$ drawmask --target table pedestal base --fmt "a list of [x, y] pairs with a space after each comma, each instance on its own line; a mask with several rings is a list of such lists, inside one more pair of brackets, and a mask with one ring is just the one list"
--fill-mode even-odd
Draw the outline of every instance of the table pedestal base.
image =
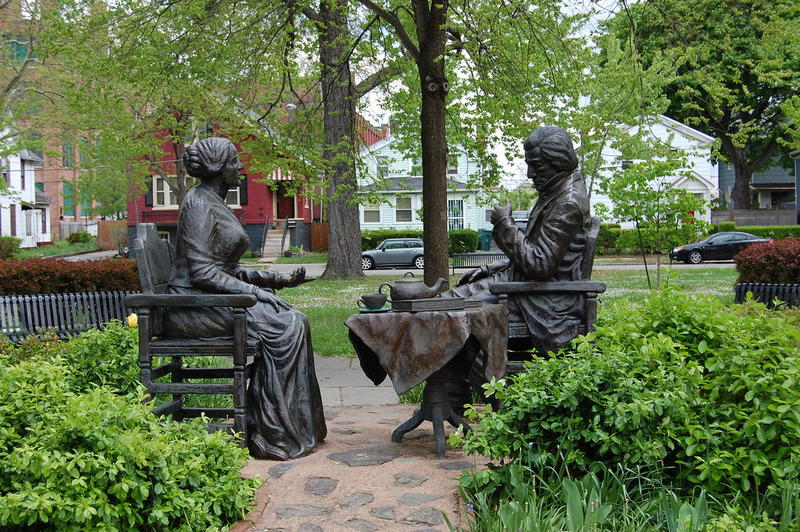
[[472, 429], [452, 408], [447, 388], [450, 372], [443, 367], [427, 379], [420, 408], [415, 411], [411, 418], [400, 425], [392, 433], [391, 441], [399, 444], [406, 433], [416, 428], [424, 421], [431, 421], [433, 426], [436, 454], [438, 458], [444, 458], [446, 450], [443, 424], [445, 420], [455, 427], [463, 424], [465, 432]]

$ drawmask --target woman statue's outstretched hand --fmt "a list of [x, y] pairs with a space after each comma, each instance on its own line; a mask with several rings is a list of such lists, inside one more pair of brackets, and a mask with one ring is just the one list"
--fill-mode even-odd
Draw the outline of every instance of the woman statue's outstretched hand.
[[315, 280], [314, 278], [306, 278], [306, 271], [304, 267], [299, 267], [292, 272], [288, 277], [284, 277], [282, 284], [282, 287], [292, 287]]

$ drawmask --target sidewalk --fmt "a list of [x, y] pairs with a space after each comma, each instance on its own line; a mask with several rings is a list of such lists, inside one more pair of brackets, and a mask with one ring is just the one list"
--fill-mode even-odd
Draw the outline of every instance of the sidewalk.
[[[288, 462], [250, 460], [242, 474], [257, 475], [266, 481], [258, 492], [256, 505], [245, 521], [234, 526], [231, 532], [276, 532], [387, 531], [448, 530], [443, 514], [456, 526], [466, 526], [465, 509], [458, 494], [458, 480], [461, 470], [485, 466], [485, 459], [468, 456], [461, 451], [448, 450], [446, 458], [436, 459], [431, 423], [427, 422], [405, 435], [402, 444], [391, 443], [390, 437], [393, 430], [412, 415], [416, 405], [397, 405], [397, 397], [388, 379], [377, 388], [363, 374], [356, 359], [341, 357], [315, 357], [317, 376], [320, 383], [329, 434], [324, 443], [310, 455]], [[446, 427], [448, 434], [454, 429]]]

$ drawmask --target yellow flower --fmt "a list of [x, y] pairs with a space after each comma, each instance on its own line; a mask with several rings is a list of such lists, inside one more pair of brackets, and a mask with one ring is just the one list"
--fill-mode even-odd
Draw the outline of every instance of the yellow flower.
[[138, 317], [135, 313], [131, 313], [127, 318], [127, 323], [130, 328], [136, 328], [138, 325]]

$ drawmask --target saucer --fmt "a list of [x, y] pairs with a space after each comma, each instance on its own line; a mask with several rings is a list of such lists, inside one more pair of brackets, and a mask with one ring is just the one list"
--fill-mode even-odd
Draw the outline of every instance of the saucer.
[[387, 312], [391, 310], [390, 308], [384, 308], [386, 307], [377, 309], [372, 309], [360, 308], [359, 311], [361, 313], [382, 313]]

